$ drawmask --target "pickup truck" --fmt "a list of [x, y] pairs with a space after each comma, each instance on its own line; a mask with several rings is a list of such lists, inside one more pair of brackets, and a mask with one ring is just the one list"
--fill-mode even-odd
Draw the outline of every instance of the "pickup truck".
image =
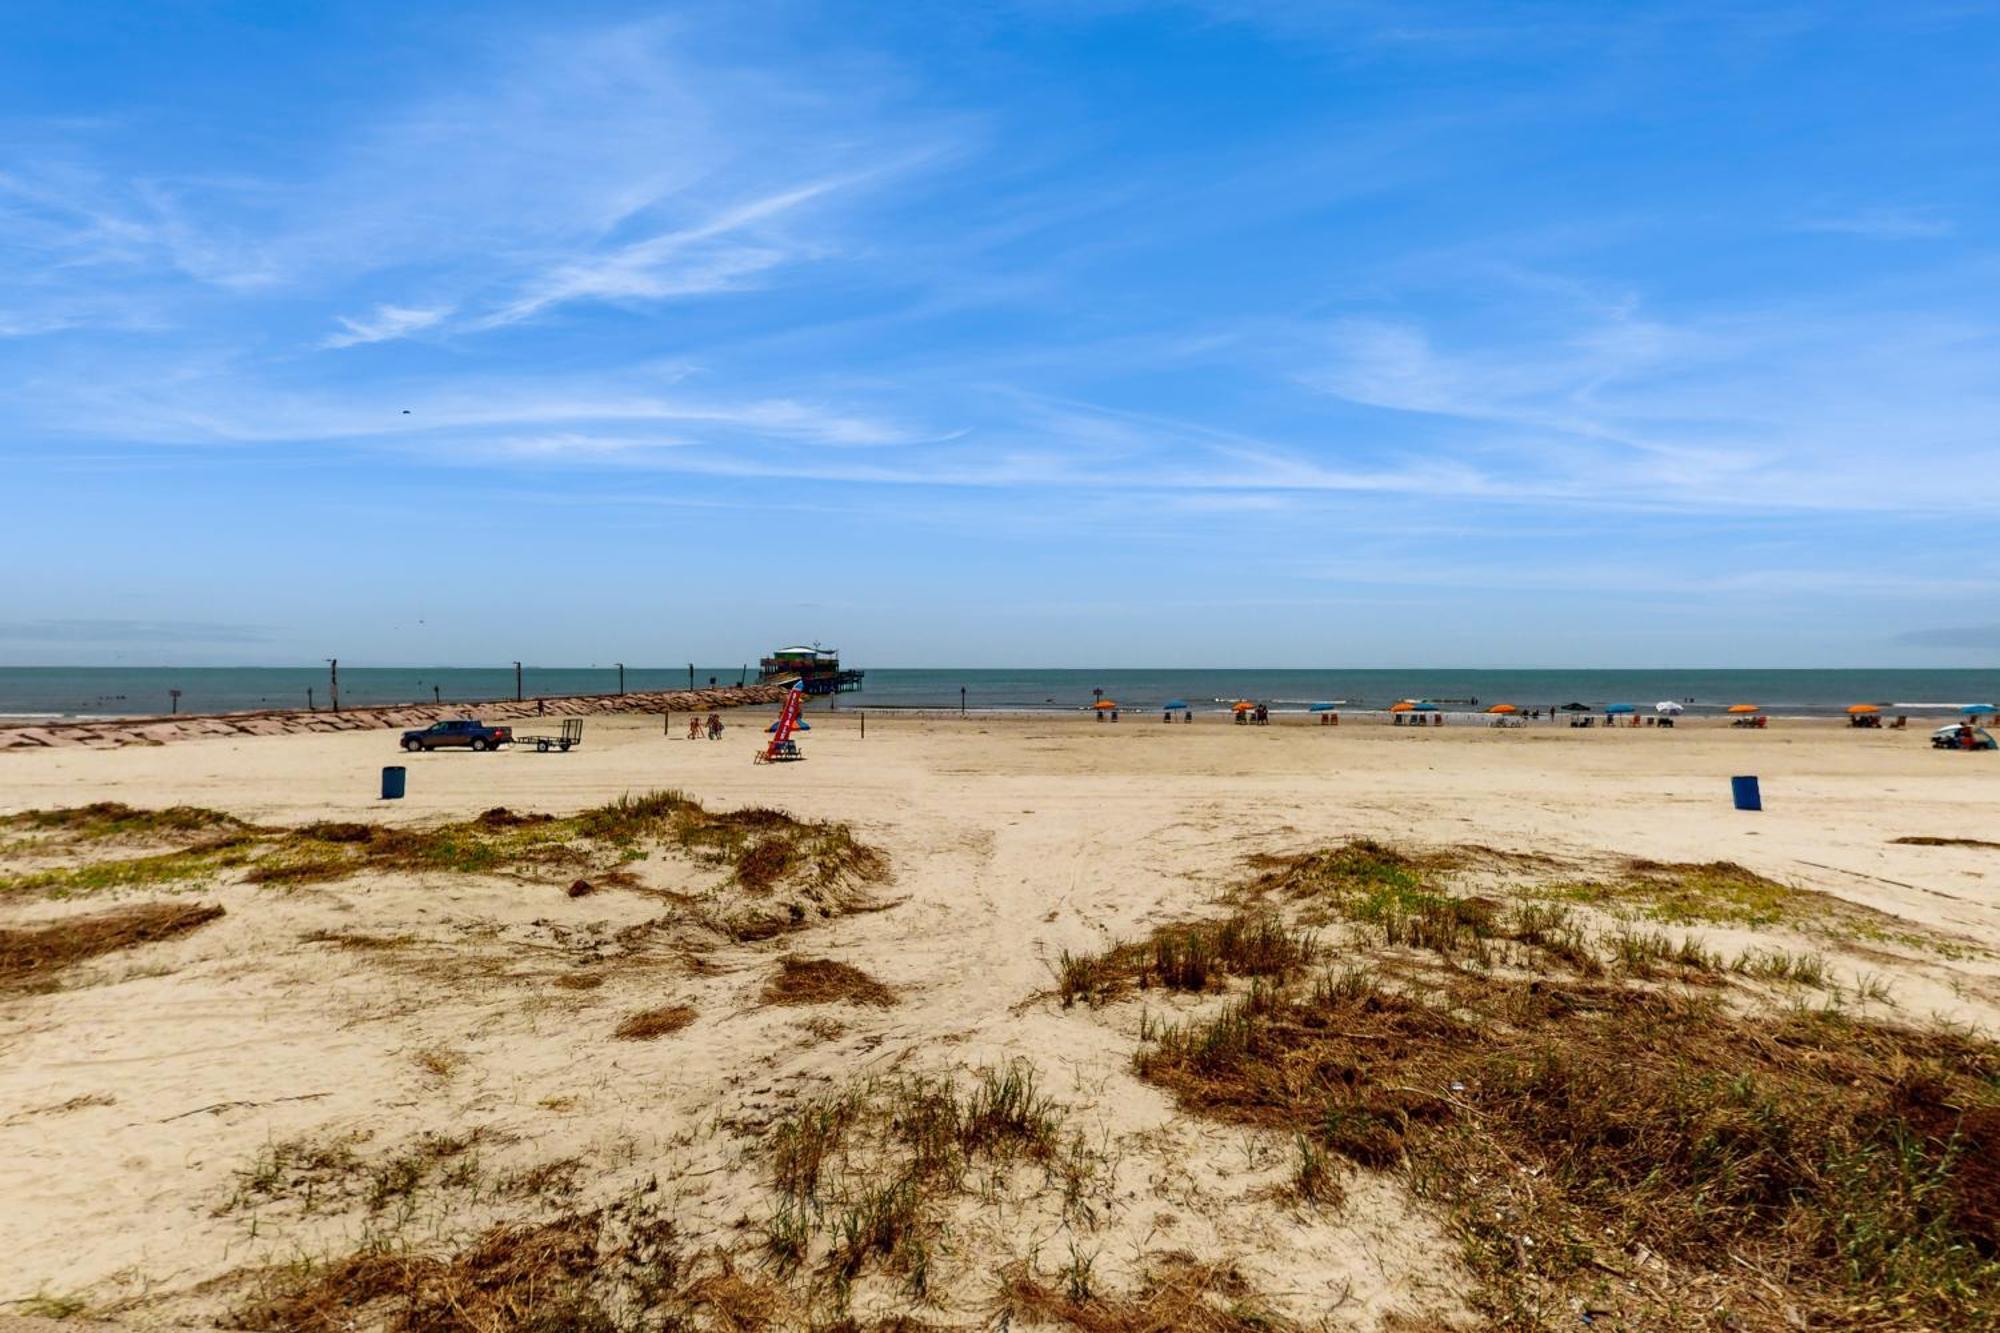
[[427, 728], [403, 732], [401, 747], [410, 752], [427, 751], [443, 747], [464, 747], [476, 751], [485, 751], [513, 742], [511, 727], [490, 727], [472, 718], [436, 722]]

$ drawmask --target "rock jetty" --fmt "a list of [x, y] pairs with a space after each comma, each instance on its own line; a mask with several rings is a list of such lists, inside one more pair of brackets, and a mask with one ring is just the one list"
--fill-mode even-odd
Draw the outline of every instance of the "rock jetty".
[[221, 714], [109, 718], [0, 726], [0, 751], [66, 747], [110, 748], [164, 744], [175, 740], [420, 727], [442, 719], [475, 716], [493, 723], [613, 713], [707, 712], [738, 706], [780, 702], [785, 692], [782, 685], [745, 686], [681, 691], [653, 691], [618, 694], [563, 696], [469, 703], [415, 704], [324, 710], [271, 710]]

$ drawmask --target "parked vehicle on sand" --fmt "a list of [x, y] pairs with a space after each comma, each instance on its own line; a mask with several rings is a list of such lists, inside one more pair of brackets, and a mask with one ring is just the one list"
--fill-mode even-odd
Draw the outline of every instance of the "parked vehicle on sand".
[[401, 747], [408, 752], [428, 751], [440, 748], [466, 748], [477, 752], [494, 749], [513, 742], [511, 727], [490, 727], [477, 719], [456, 719], [437, 722], [427, 728], [403, 732]]
[[1966, 724], [1951, 724], [1940, 728], [1932, 733], [1931, 742], [1933, 748], [1947, 750], [1981, 750], [1988, 751], [2000, 749], [2000, 744], [1986, 729]]

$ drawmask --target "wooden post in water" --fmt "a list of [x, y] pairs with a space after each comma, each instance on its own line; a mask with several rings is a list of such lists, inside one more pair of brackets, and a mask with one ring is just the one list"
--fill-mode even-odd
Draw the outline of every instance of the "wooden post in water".
[[308, 712], [316, 711], [314, 700], [314, 692], [312, 687], [308, 687]]
[[337, 659], [328, 659], [330, 671], [330, 704], [332, 711], [336, 713], [340, 711], [338, 688]]
[[523, 699], [522, 676], [522, 663], [516, 660], [513, 664], [516, 678], [516, 701], [520, 703]]

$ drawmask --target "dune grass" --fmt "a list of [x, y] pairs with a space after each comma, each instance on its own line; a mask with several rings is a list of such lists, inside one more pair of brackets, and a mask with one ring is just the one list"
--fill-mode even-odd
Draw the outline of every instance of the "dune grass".
[[1062, 1273], [1060, 1287], [1039, 1279], [1025, 1261], [1011, 1265], [1002, 1273], [994, 1315], [1007, 1324], [1066, 1326], [1092, 1333], [1163, 1333], [1167, 1330], [1186, 1330], [1190, 1333], [1286, 1333], [1298, 1326], [1266, 1307], [1237, 1267], [1224, 1263], [1204, 1263], [1181, 1251], [1150, 1257], [1137, 1291], [1122, 1297], [1099, 1292], [1083, 1262], [1074, 1257]]
[[73, 916], [38, 926], [0, 929], [0, 991], [41, 989], [49, 986], [60, 972], [87, 959], [184, 934], [224, 915], [220, 905], [148, 903], [82, 916]]
[[332, 882], [368, 872], [502, 874], [570, 880], [586, 870], [608, 886], [632, 882], [621, 866], [659, 847], [724, 871], [726, 883], [756, 896], [793, 884], [818, 893], [878, 882], [888, 873], [886, 859], [842, 824], [800, 820], [766, 807], [716, 813], [678, 792], [652, 792], [562, 817], [493, 808], [474, 818], [421, 827], [323, 821], [289, 829], [257, 828], [215, 811], [186, 807], [149, 811], [113, 803], [61, 810], [38, 810], [7, 817], [3, 827], [60, 837], [65, 851], [113, 840], [198, 838], [175, 850], [91, 860], [0, 875], [0, 893], [30, 893], [56, 897], [211, 880], [230, 870], [241, 870], [243, 882], [280, 887]]
[[1067, 1110], [1041, 1090], [1037, 1071], [1023, 1060], [981, 1068], [967, 1078], [914, 1075], [860, 1082], [804, 1102], [769, 1130], [763, 1148], [774, 1200], [764, 1226], [766, 1257], [782, 1274], [799, 1275], [843, 1305], [846, 1291], [867, 1273], [897, 1278], [910, 1298], [922, 1300], [932, 1288], [935, 1265], [942, 1260], [948, 1206], [975, 1185], [988, 1195], [1018, 1167], [1037, 1169], [1060, 1217], [1081, 1223], [1093, 1217], [1105, 1161], [1068, 1124]]
[[681, 1031], [691, 1024], [698, 1016], [696, 1010], [687, 1005], [674, 1005], [639, 1011], [629, 1015], [615, 1028], [613, 1036], [621, 1040], [652, 1040]]
[[[1711, 995], [1620, 982], [1559, 984], [1453, 973], [1429, 994], [1353, 969], [1290, 988], [1261, 983], [1214, 1018], [1151, 1030], [1134, 1067], [1196, 1113], [1281, 1129], [1367, 1168], [1406, 1170], [1413, 1185], [1447, 1209], [1488, 1317], [1498, 1328], [1540, 1328], [1575, 1301], [1617, 1311], [1636, 1327], [1679, 1327], [1673, 1292], [1694, 1292], [1741, 1319], [1770, 1308], [1772, 1278], [1801, 1317], [1839, 1327], [1978, 1327], [2000, 1301], [2000, 1047], [1953, 1030], [1896, 1028], [1816, 1009], [1743, 1017]], [[1643, 1282], [1615, 1280], [1633, 1269], [1644, 1253], [1668, 1265]]]
[[1097, 1006], [1131, 989], [1161, 988], [1194, 993], [1223, 987], [1229, 978], [1284, 976], [1310, 964], [1319, 954], [1319, 944], [1310, 932], [1289, 930], [1271, 913], [1251, 909], [1214, 921], [1168, 925], [1142, 941], [1119, 944], [1096, 956], [1061, 952], [1054, 967], [1058, 996], [1065, 1008], [1080, 1000]]
[[888, 1008], [899, 1002], [895, 991], [858, 968], [835, 960], [805, 958], [797, 955], [787, 955], [779, 960], [779, 969], [766, 984], [762, 998], [767, 1005], [795, 1006], [841, 1002]]

